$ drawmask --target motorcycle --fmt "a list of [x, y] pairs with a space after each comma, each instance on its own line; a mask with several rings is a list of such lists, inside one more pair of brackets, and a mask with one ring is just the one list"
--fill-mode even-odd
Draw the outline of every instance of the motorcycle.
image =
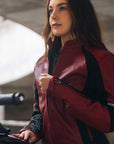
[[[10, 135], [11, 130], [9, 129], [11, 128], [4, 127], [0, 122], [0, 144], [29, 144], [27, 141], [21, 140], [12, 135]], [[17, 93], [2, 94], [0, 94], [0, 105], [19, 105], [23, 103], [24, 101], [24, 95], [22, 93], [16, 92]]]

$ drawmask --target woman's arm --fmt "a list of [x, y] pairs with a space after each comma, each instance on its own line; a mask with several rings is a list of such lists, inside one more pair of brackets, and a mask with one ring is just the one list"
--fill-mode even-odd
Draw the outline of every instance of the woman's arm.
[[[34, 94], [35, 92], [34, 98], [34, 102], [35, 100], [34, 105], [33, 114], [31, 120], [28, 125], [27, 125], [22, 129], [20, 131], [21, 134], [18, 136], [21, 138], [23, 138], [23, 136], [26, 140], [29, 136], [29, 139], [32, 134], [35, 138], [34, 138], [36, 142], [36, 140], [40, 140], [41, 139], [42, 131], [43, 118], [42, 117], [39, 106], [39, 101], [38, 92], [35, 82], [34, 84]], [[27, 132], [27, 134], [24, 133]], [[27, 137], [26, 139], [25, 136]]]
[[89, 126], [93, 127], [94, 128], [103, 132], [107, 132], [112, 131], [114, 130], [114, 123], [113, 125], [114, 119], [114, 106], [113, 108], [114, 100], [114, 56], [112, 55], [108, 55], [110, 56], [106, 56], [100, 63], [100, 67], [102, 74], [103, 78], [104, 86], [106, 90], [108, 95], [108, 99], [107, 99], [111, 105], [103, 106], [102, 106], [100, 102], [94, 102], [94, 103], [83, 95], [75, 91], [71, 88], [65, 85], [60, 81], [56, 82], [54, 77], [50, 81], [49, 86], [47, 92], [50, 96], [59, 97], [57, 98], [64, 99], [66, 102], [66, 108], [73, 117], [76, 118], [80, 119], [80, 120]]

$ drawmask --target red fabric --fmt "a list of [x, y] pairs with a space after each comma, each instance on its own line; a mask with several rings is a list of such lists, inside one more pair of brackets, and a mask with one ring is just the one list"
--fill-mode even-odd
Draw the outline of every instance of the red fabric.
[[[48, 68], [46, 70], [44, 66], [47, 64], [48, 67], [48, 60], [46, 58], [36, 65], [35, 72], [35, 78], [39, 93], [39, 100], [41, 112], [44, 120], [43, 123], [43, 131], [48, 143], [53, 144], [70, 144], [68, 143], [77, 144], [83, 144], [78, 127], [75, 119], [77, 118], [87, 125], [87, 128], [91, 127], [104, 132], [110, 132], [110, 115], [107, 107], [104, 107], [98, 102], [93, 103], [88, 99], [84, 96], [76, 92], [70, 88], [63, 84], [58, 83], [54, 81], [54, 78], [50, 80], [49, 86], [47, 92], [47, 96], [43, 95], [40, 90], [39, 83], [39, 75], [42, 73], [48, 72]], [[65, 45], [54, 70], [53, 75], [63, 80], [67, 83], [71, 85], [75, 88], [79, 90], [83, 90], [87, 79], [87, 70], [85, 58], [81, 50], [81, 43], [79, 43], [75, 40], [76, 41], [68, 41]], [[114, 83], [113, 85], [114, 79], [114, 55], [104, 50], [100, 50], [96, 48], [92, 49], [88, 47], [88, 51], [91, 51], [98, 61], [101, 71], [105, 88], [108, 94], [108, 100], [114, 104]], [[46, 104], [48, 99], [48, 105]]]

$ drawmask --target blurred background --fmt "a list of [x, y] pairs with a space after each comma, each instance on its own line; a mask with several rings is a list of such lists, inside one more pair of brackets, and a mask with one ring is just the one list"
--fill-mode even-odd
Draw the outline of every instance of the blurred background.
[[[33, 73], [35, 64], [38, 58], [43, 54], [44, 50], [44, 44], [41, 35], [45, 22], [45, 10], [46, 0], [0, 0], [0, 94], [10, 93], [15, 92], [20, 92], [24, 93], [25, 97], [25, 102], [22, 104], [17, 106], [9, 105], [4, 106], [0, 106], [0, 122], [4, 125], [11, 128], [11, 133], [17, 133], [19, 129], [23, 127], [30, 119], [32, 114], [33, 104], [33, 79], [34, 81]], [[114, 53], [114, 0], [91, 0], [95, 8], [99, 18], [103, 33], [103, 38], [106, 45], [109, 50]], [[109, 135], [112, 144], [114, 142], [113, 138], [113, 134]]]

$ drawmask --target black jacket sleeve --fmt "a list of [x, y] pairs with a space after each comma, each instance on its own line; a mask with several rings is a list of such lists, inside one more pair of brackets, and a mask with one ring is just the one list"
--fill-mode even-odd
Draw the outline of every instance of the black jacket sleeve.
[[37, 87], [35, 83], [34, 84], [34, 93], [35, 93], [34, 97], [34, 101], [33, 112], [31, 120], [28, 125], [25, 126], [23, 130], [27, 130], [28, 129], [34, 132], [38, 138], [41, 138], [42, 132], [43, 117], [42, 117], [39, 106], [39, 99]]

